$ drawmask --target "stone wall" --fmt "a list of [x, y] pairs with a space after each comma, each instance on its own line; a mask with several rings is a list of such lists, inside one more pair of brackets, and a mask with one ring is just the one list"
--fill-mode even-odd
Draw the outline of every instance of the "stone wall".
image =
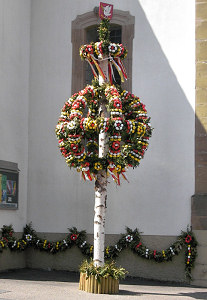
[[194, 284], [203, 286], [207, 286], [207, 212], [207, 136], [206, 132], [207, 128], [207, 55], [207, 0], [197, 0], [196, 3], [196, 105], [195, 128], [195, 194], [192, 198], [192, 227], [195, 232], [199, 244], [198, 249], [198, 257], [196, 261], [195, 269], [193, 273], [194, 277]]
[[[207, 194], [207, 184], [206, 186], [207, 178], [207, 136], [206, 132], [207, 128], [207, 71], [207, 0], [197, 0], [196, 3], [196, 124], [196, 136], [195, 134], [196, 142], [195, 154], [196, 164], [196, 176], [195, 194]], [[207, 221], [206, 223], [206, 230], [207, 228]]]

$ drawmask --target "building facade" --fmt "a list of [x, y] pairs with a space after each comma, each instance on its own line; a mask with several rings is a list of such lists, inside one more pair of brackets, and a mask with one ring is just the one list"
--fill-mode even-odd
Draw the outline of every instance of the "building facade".
[[[205, 99], [206, 79], [205, 61], [206, 17], [206, 1], [199, 1], [196, 6], [193, 0], [160, 1], [145, 0], [115, 1], [110, 1], [114, 6], [114, 18], [111, 23], [121, 28], [121, 39], [129, 51], [126, 67], [129, 76], [125, 87], [139, 97], [146, 106], [154, 129], [149, 148], [139, 168], [127, 171], [128, 183], [124, 180], [119, 188], [112, 181], [108, 186], [108, 196], [106, 226], [106, 243], [115, 242], [126, 226], [139, 229], [149, 247], [158, 249], [165, 248], [184, 230], [192, 224], [200, 245], [199, 254], [194, 272], [194, 283], [206, 286], [206, 221], [205, 211], [206, 177], [206, 107]], [[2, 14], [0, 43], [1, 79], [1, 108], [0, 112], [1, 136], [0, 159], [4, 162], [18, 163], [19, 175], [18, 209], [0, 209], [0, 226], [13, 224], [15, 232], [21, 233], [26, 223], [32, 222], [34, 228], [41, 235], [55, 240], [67, 232], [67, 228], [75, 226], [80, 230], [86, 230], [91, 240], [93, 228], [94, 183], [81, 181], [78, 172], [69, 169], [59, 151], [55, 134], [55, 128], [62, 106], [68, 97], [85, 86], [85, 67], [78, 54], [79, 46], [87, 42], [87, 31], [100, 21], [96, 12], [100, 1], [92, 0], [85, 1], [47, 0], [0, 0], [0, 6]], [[135, 276], [165, 280], [184, 281], [184, 267], [182, 263], [182, 254], [171, 263], [158, 265], [139, 259], [126, 251], [119, 257], [119, 262]], [[0, 268], [5, 269], [23, 266], [76, 270], [82, 258], [79, 252], [72, 249], [56, 258], [31, 250], [23, 254], [14, 254], [14, 259], [5, 259]], [[195, 42], [197, 51], [196, 56], [197, 76], [195, 74]], [[197, 20], [195, 40], [195, 10]], [[16, 262], [16, 255], [22, 258]], [[195, 77], [197, 86], [195, 96]]]

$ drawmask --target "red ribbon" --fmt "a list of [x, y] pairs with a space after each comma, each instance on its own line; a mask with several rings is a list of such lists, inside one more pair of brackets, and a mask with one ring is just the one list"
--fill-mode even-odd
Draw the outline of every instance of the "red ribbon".
[[125, 68], [120, 58], [116, 57], [118, 58], [115, 58], [116, 61], [121, 70], [123, 75], [126, 80], [127, 80], [127, 76]]

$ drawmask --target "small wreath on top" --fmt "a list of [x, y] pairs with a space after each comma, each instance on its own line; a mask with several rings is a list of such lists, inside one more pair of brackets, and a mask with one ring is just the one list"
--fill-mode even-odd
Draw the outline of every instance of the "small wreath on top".
[[80, 55], [82, 59], [91, 61], [95, 58], [96, 59], [102, 58], [102, 56], [117, 58], [119, 58], [123, 60], [127, 55], [127, 49], [122, 44], [112, 43], [110, 40], [110, 33], [109, 29], [110, 25], [109, 19], [103, 19], [100, 24], [98, 29], [99, 35], [99, 42], [93, 42], [88, 45], [82, 45], [80, 48]]
[[93, 58], [93, 56], [97, 59], [101, 56], [106, 55], [104, 56], [111, 57], [118, 57], [122, 59], [124, 59], [127, 55], [127, 50], [122, 44], [110, 43], [106, 46], [104, 48], [103, 44], [103, 40], [99, 42], [92, 43], [88, 45], [82, 45], [80, 48], [80, 55], [82, 59], [87, 60], [91, 60], [91, 55]]
[[[69, 167], [73, 167], [82, 172], [83, 178], [91, 180], [95, 178], [99, 170], [106, 169], [119, 185], [119, 176], [121, 173], [125, 179], [124, 173], [128, 167], [137, 167], [144, 154], [148, 147], [148, 141], [152, 131], [150, 119], [147, 115], [147, 111], [144, 105], [139, 98], [127, 91], [108, 84], [100, 86], [98, 82], [94, 80], [94, 85], [87, 85], [84, 89], [70, 97], [64, 104], [56, 129], [56, 134], [59, 141], [59, 147], [62, 154], [65, 158], [66, 162]], [[104, 158], [98, 158], [98, 136], [102, 131], [107, 132], [108, 137], [108, 152]], [[99, 101], [105, 97], [107, 104], [107, 108], [110, 113], [108, 118], [99, 117]]]

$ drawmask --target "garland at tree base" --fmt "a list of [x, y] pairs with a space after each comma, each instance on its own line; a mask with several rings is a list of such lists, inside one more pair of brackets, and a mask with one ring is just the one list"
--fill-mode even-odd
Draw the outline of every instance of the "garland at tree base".
[[89, 262], [86, 260], [84, 260], [79, 269], [80, 271], [80, 273], [85, 273], [86, 275], [86, 279], [88, 279], [92, 274], [100, 283], [100, 279], [102, 278], [106, 278], [109, 276], [116, 280], [124, 279], [128, 271], [121, 267], [118, 268], [115, 264], [115, 262], [113, 261], [109, 263], [105, 263], [104, 266], [98, 267], [94, 266], [94, 265], [92, 258]]
[[[140, 233], [136, 228], [134, 231], [127, 227], [126, 226], [126, 231], [115, 245], [105, 247], [105, 259], [113, 259], [119, 256], [120, 252], [126, 248], [128, 248], [139, 256], [148, 260], [153, 260], [160, 263], [163, 262], [171, 261], [175, 255], [180, 253], [182, 248], [185, 248], [185, 270], [186, 278], [192, 279], [191, 271], [194, 265], [197, 254], [197, 242], [193, 232], [188, 228], [186, 232], [182, 231], [180, 236], [178, 236], [177, 240], [166, 249], [161, 251], [152, 250], [145, 246], [141, 239]], [[14, 231], [12, 225], [6, 226], [5, 224], [1, 230], [2, 234], [0, 241], [0, 252], [8, 248], [12, 251], [22, 251], [30, 247], [54, 254], [68, 249], [75, 245], [79, 248], [84, 255], [91, 258], [93, 255], [93, 246], [86, 241], [86, 231], [78, 231], [76, 227], [69, 228], [69, 233], [63, 240], [55, 241], [50, 241], [38, 237], [30, 222], [24, 229], [22, 239], [17, 240], [14, 236]]]

